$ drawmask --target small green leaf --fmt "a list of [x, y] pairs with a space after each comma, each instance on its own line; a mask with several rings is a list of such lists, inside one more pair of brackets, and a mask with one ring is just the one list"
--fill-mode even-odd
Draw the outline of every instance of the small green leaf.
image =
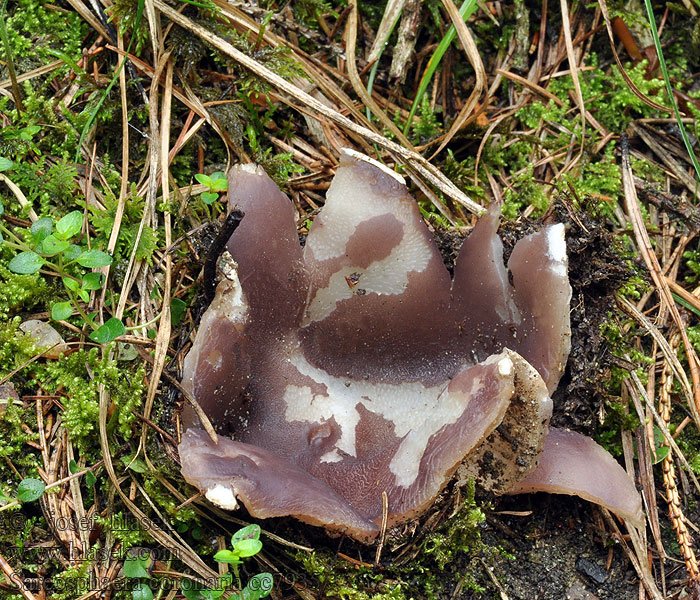
[[40, 498], [45, 490], [45, 484], [40, 480], [33, 478], [25, 478], [19, 485], [17, 491], [17, 498], [23, 502], [31, 502]]
[[14, 257], [8, 264], [10, 271], [20, 274], [32, 274], [38, 272], [46, 261], [34, 251], [24, 251]]
[[37, 125], [31, 125], [22, 129], [20, 133], [20, 138], [26, 141], [30, 141], [32, 136], [33, 136], [41, 130], [41, 126]]
[[117, 337], [124, 334], [126, 330], [122, 321], [113, 317], [111, 318], [104, 324], [90, 334], [90, 339], [95, 342], [102, 344], [113, 341]]
[[131, 548], [134, 553], [129, 555], [125, 558], [123, 568], [125, 577], [130, 578], [151, 578], [148, 569], [152, 562], [150, 555], [145, 548]]
[[218, 562], [222, 562], [232, 564], [239, 564], [242, 562], [240, 559], [238, 554], [229, 550], [219, 550], [214, 556], [214, 560]]
[[50, 256], [54, 256], [67, 250], [70, 246], [69, 242], [60, 239], [53, 234], [51, 234], [45, 237], [38, 248], [43, 255]]
[[78, 289], [76, 293], [81, 300], [86, 303], [89, 303], [90, 297], [89, 293], [86, 290], [82, 289]]
[[258, 540], [261, 533], [261, 529], [259, 525], [255, 524], [251, 524], [244, 527], [235, 532], [232, 536], [231, 541], [232, 546], [235, 547], [242, 540], [247, 539], [251, 539]]
[[253, 556], [262, 550], [263, 545], [259, 540], [255, 539], [244, 539], [236, 543], [234, 548], [234, 552], [238, 554], [241, 558], [245, 558]]
[[[4, 240], [2, 233], [0, 231], [0, 244], [2, 244]], [[0, 214], [2, 214], [1, 211]]]
[[99, 250], [87, 250], [80, 255], [77, 259], [77, 262], [82, 266], [88, 268], [98, 268], [110, 265], [113, 260], [111, 256]]
[[149, 470], [147, 465], [142, 459], [136, 459], [132, 456], [122, 457], [121, 460], [124, 465], [135, 472], [140, 473], [145, 473]]
[[43, 217], [35, 221], [31, 226], [30, 231], [36, 243], [40, 244], [46, 237], [52, 233], [53, 229], [53, 220], [49, 217]]
[[4, 214], [4, 206], [1, 200], [0, 202], [0, 216]]
[[73, 312], [73, 308], [70, 302], [66, 301], [64, 302], [58, 302], [53, 305], [51, 311], [51, 318], [56, 321], [66, 320], [71, 316]]
[[195, 174], [194, 176], [198, 183], [199, 183], [206, 186], [211, 186], [212, 182], [212, 179], [208, 176], [204, 174]]
[[228, 190], [228, 182], [225, 178], [223, 179], [218, 179], [213, 182], [211, 187], [211, 191], [218, 192], [222, 192]]
[[59, 237], [65, 240], [67, 240], [79, 233], [81, 230], [83, 222], [83, 213], [76, 210], [66, 215], [57, 222], [56, 226], [56, 230]]
[[94, 272], [90, 272], [85, 275], [82, 280], [82, 288], [85, 290], [96, 290], [101, 289], [104, 277], [103, 273]]
[[80, 283], [76, 280], [69, 277], [63, 277], [62, 280], [66, 288], [74, 292], [78, 290], [80, 286]]
[[217, 193], [207, 192], [203, 192], [200, 197], [205, 204], [209, 205], [218, 200], [219, 196]]
[[183, 579], [180, 584], [180, 590], [183, 596], [188, 600], [201, 600], [202, 598], [200, 591], [197, 587], [199, 584], [191, 580]]
[[74, 261], [83, 253], [83, 249], [79, 246], [74, 244], [71, 244], [64, 254], [64, 258], [68, 261]]
[[78, 473], [80, 469], [79, 467], [74, 459], [69, 460], [69, 469], [72, 475], [73, 474]]
[[273, 575], [267, 572], [263, 572], [255, 575], [248, 582], [242, 592], [244, 600], [257, 600], [269, 596], [274, 586], [274, 580]]
[[182, 320], [184, 316], [186, 311], [187, 305], [184, 301], [178, 298], [173, 298], [171, 301], [171, 324], [174, 326], [178, 325]]
[[137, 583], [132, 589], [132, 600], [153, 600], [153, 593], [149, 586], [145, 583]]
[[9, 159], [2, 157], [0, 157], [0, 171], [5, 171], [13, 168], [14, 166], [14, 162]]

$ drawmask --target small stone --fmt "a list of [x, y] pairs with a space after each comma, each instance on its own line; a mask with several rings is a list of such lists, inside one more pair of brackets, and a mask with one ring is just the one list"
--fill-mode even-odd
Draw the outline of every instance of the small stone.
[[29, 335], [34, 339], [35, 345], [39, 348], [43, 348], [52, 347], [43, 356], [50, 359], [57, 359], [68, 350], [63, 339], [55, 329], [47, 323], [39, 320], [31, 319], [20, 324], [19, 329]]
[[608, 573], [603, 567], [586, 558], [580, 558], [576, 563], [576, 569], [588, 576], [596, 582], [602, 584], [606, 582], [608, 578]]

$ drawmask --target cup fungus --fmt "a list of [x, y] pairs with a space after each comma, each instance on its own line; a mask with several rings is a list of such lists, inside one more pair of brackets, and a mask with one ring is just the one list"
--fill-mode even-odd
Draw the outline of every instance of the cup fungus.
[[483, 215], [462, 247], [451, 281], [437, 248], [400, 176], [354, 151], [344, 151], [324, 206], [313, 224], [302, 252], [297, 235], [292, 205], [259, 166], [238, 165], [229, 172], [229, 207], [239, 207], [246, 215], [226, 246], [237, 266], [229, 263], [184, 364], [183, 383], [222, 435], [214, 443], [189, 405], [183, 411], [184, 434], [179, 449], [185, 480], [204, 491], [209, 501], [232, 510], [240, 500], [255, 518], [290, 516], [371, 542], [385, 517], [389, 528], [424, 512], [457, 471], [499, 494], [518, 489], [577, 493], [641, 523], [641, 503], [631, 480], [606, 452], [585, 437], [590, 469], [610, 464], [608, 487], [620, 487], [624, 508], [600, 492], [575, 489], [581, 480], [558, 486], [555, 466], [538, 478], [537, 461], [560, 452], [578, 453], [581, 440], [559, 433], [555, 444], [546, 444], [552, 407], [550, 396], [563, 372], [570, 347], [569, 306], [570, 298], [563, 224], [550, 225], [518, 241], [505, 268], [496, 214]]

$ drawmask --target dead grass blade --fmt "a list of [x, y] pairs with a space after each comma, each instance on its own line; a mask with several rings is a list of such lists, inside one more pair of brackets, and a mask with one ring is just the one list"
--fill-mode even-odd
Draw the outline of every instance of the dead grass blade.
[[658, 111], [666, 113], [672, 113], [671, 109], [652, 100], [642, 93], [633, 82], [625, 70], [617, 52], [612, 28], [607, 9], [606, 0], [598, 0], [599, 5], [604, 19], [613, 55], [621, 75], [634, 95], [638, 97], [644, 103]]
[[630, 539], [632, 543], [632, 549], [630, 549], [616, 522], [609, 511], [605, 508], [600, 508], [608, 525], [615, 533], [616, 538], [622, 546], [630, 561], [634, 567], [646, 591], [653, 600], [665, 600], [657, 586], [648, 564], [647, 551], [647, 546], [643, 532], [636, 529], [633, 525], [626, 523]]
[[403, 145], [407, 148], [413, 150], [413, 146], [400, 130], [372, 98], [361, 81], [357, 68], [355, 55], [356, 51], [358, 12], [357, 0], [351, 0], [350, 5], [350, 12], [348, 18], [348, 25], [346, 33], [346, 53], [347, 73], [354, 91], [362, 100], [365, 106], [370, 109], [373, 115], [379, 119], [383, 126], [390, 130]]
[[112, 460], [112, 454], [107, 435], [107, 415], [110, 401], [108, 391], [101, 385], [99, 401], [99, 427], [100, 443], [103, 456], [105, 469], [110, 480], [122, 501], [140, 523], [150, 523], [148, 534], [158, 543], [167, 549], [203, 578], [216, 578], [218, 574], [207, 566], [197, 554], [187, 545], [177, 541], [159, 527], [156, 523], [151, 521], [147, 516], [122, 490], [115, 472]]
[[[370, 64], [379, 59], [386, 44], [403, 10], [406, 0], [389, 0], [386, 5], [382, 19], [375, 35], [375, 39], [367, 59]], [[354, 2], [355, 6], [356, 11], [356, 2]]]
[[466, 123], [469, 119], [486, 85], [486, 74], [480, 54], [468, 29], [453, 0], [442, 0], [443, 5], [446, 9], [455, 28], [459, 40], [475, 72], [475, 87], [446, 135], [431, 158], [439, 154]]
[[404, 162], [410, 171], [423, 177], [432, 185], [476, 215], [480, 214], [485, 210], [460, 190], [445, 176], [422, 156], [356, 123], [318, 100], [249, 57], [220, 37], [177, 12], [161, 0], [153, 0], [156, 7], [161, 13], [180, 26], [198, 36], [272, 85], [318, 113], [344, 128], [363, 137], [367, 142], [377, 144]]
[[[170, 311], [171, 289], [172, 255], [166, 251], [165, 258], [165, 265], [158, 331], [155, 342], [155, 355], [144, 408], [144, 418], [149, 419], [158, 387], [167, 357], [168, 348], [170, 343], [171, 325]], [[160, 162], [162, 202], [166, 209], [164, 213], [165, 247], [170, 247], [172, 242], [171, 221], [170, 214], [167, 210], [169, 200], [168, 161], [168, 151], [170, 139], [170, 123], [171, 115], [174, 62], [166, 53], [167, 61], [164, 90], [160, 118], [160, 142], [155, 151]], [[146, 446], [147, 429], [144, 425], [140, 441], [140, 447], [147, 462], [151, 466], [147, 456]], [[153, 104], [151, 110], [155, 112]]]
[[[578, 66], [572, 40], [571, 29], [567, 0], [560, 0], [562, 23], [568, 61], [575, 92], [576, 102], [580, 112], [581, 120], [581, 140], [585, 139], [586, 121], [586, 111], [578, 73]], [[579, 153], [577, 158], [567, 164], [566, 170], [570, 170], [582, 155], [583, 151], [583, 143], [581, 143]]]
[[640, 210], [632, 173], [629, 156], [629, 142], [627, 136], [623, 135], [621, 139], [622, 161], [622, 174], [626, 212], [633, 226], [637, 245], [657, 289], [662, 303], [664, 303], [681, 335], [691, 374], [694, 401], [689, 403], [689, 408], [700, 429], [700, 373], [698, 369], [698, 358], [693, 347], [688, 338], [684, 324], [662, 271], [647, 232], [645, 224]]

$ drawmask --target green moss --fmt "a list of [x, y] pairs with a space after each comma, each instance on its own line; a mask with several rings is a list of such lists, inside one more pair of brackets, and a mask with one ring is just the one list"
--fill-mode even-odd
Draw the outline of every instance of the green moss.
[[15, 314], [19, 310], [29, 310], [46, 300], [48, 287], [44, 279], [39, 275], [21, 275], [10, 272], [4, 264], [0, 261], [0, 322], [5, 321]]
[[512, 184], [504, 192], [504, 202], [502, 208], [502, 212], [505, 217], [513, 219], [526, 207], [532, 205], [536, 210], [536, 214], [541, 214], [549, 206], [550, 200], [547, 196], [545, 187], [535, 181], [533, 174], [534, 170], [534, 166], [530, 163], [525, 171], [513, 177]]
[[[88, 25], [77, 12], [64, 12], [41, 0], [18, 0], [9, 5], [11, 9], [6, 19], [6, 23], [9, 42], [18, 73], [20, 74], [38, 66], [56, 60], [57, 53], [62, 53], [77, 62], [81, 56], [83, 40], [88, 29]], [[52, 77], [65, 75], [66, 69], [62, 68], [52, 73]], [[5, 56], [6, 49], [2, 46], [2, 55]], [[3, 78], [8, 77], [5, 71]]]
[[310, 554], [300, 552], [295, 555], [296, 559], [309, 574], [318, 579], [326, 597], [354, 600], [401, 600], [409, 598], [419, 598], [430, 600], [442, 597], [447, 587], [461, 580], [463, 589], [477, 591], [481, 589], [468, 569], [471, 559], [479, 555], [489, 556], [491, 552], [499, 552], [498, 548], [486, 548], [481, 540], [479, 526], [485, 519], [484, 513], [474, 500], [474, 483], [462, 490], [466, 495], [457, 511], [436, 528], [414, 543], [409, 559], [397, 564], [385, 554], [386, 564], [380, 570], [356, 565], [336, 557], [329, 551], [316, 551]]
[[[133, 250], [143, 213], [145, 202], [143, 198], [137, 195], [135, 185], [132, 185], [129, 195], [124, 205], [124, 210], [116, 245], [112, 255], [116, 265], [127, 262]], [[90, 213], [90, 220], [98, 235], [97, 246], [105, 247], [113, 229], [119, 201], [110, 193], [103, 201], [106, 210], [100, 210], [94, 207], [89, 207]], [[159, 245], [158, 233], [151, 227], [145, 225], [136, 251], [136, 260], [146, 260], [150, 264], [153, 253]]]
[[143, 366], [130, 369], [123, 363], [119, 363], [106, 357], [100, 358], [97, 348], [89, 351], [81, 350], [46, 364], [46, 371], [49, 379], [43, 384], [50, 393], [60, 389], [65, 394], [63, 420], [71, 439], [86, 457], [95, 457], [99, 452], [95, 437], [99, 411], [99, 388], [103, 384], [110, 394], [112, 415], [109, 424], [109, 429], [118, 431], [126, 440], [132, 436], [131, 424], [136, 417], [134, 411], [142, 403], [145, 387]]
[[[16, 481], [16, 474], [8, 466], [6, 459], [11, 460], [13, 465], [23, 474], [34, 473], [39, 463], [38, 456], [32, 451], [28, 451], [27, 441], [38, 439], [38, 433], [29, 433], [24, 429], [23, 424], [29, 426], [32, 422], [36, 423], [36, 414], [34, 405], [30, 404], [28, 408], [10, 404], [6, 405], [0, 416], [0, 472], [3, 476], [3, 481]], [[14, 490], [4, 489], [3, 492], [7, 495], [12, 495]]]

